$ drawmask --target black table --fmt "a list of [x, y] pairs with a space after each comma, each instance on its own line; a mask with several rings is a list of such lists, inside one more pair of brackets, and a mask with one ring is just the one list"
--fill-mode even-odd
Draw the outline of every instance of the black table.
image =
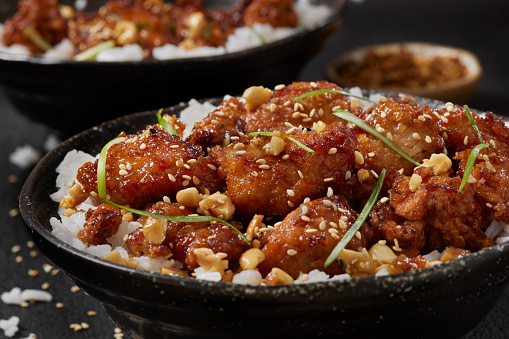
[[[300, 80], [310, 81], [324, 79], [324, 66], [335, 57], [346, 50], [367, 44], [400, 41], [425, 41], [453, 45], [471, 50], [478, 55], [484, 68], [484, 75], [476, 96], [468, 104], [472, 107], [509, 115], [509, 87], [507, 83], [509, 68], [506, 51], [508, 46], [509, 24], [505, 17], [509, 12], [505, 7], [504, 1], [436, 0], [388, 0], [384, 1], [368, 0], [364, 3], [352, 1], [341, 29], [333, 35], [322, 51], [307, 66], [301, 74]], [[43, 145], [51, 134], [59, 136], [58, 132], [24, 117], [7, 101], [4, 95], [0, 92], [0, 156], [0, 292], [9, 291], [14, 287], [40, 289], [45, 282], [49, 283], [48, 291], [55, 298], [51, 303], [39, 302], [28, 307], [6, 305], [0, 302], [0, 319], [7, 319], [14, 315], [20, 318], [19, 331], [14, 338], [25, 338], [31, 333], [35, 333], [39, 339], [56, 338], [114, 338], [115, 326], [102, 308], [99, 302], [81, 291], [72, 291], [73, 283], [61, 272], [53, 275], [56, 271], [45, 272], [44, 264], [52, 264], [35, 249], [30, 247], [30, 235], [21, 217], [17, 212], [18, 194], [31, 169], [21, 169], [10, 162], [7, 157], [19, 146], [27, 144], [44, 153]], [[509, 289], [502, 296], [491, 313], [463, 339], [489, 338], [494, 339], [509, 338]], [[88, 324], [88, 328], [77, 332], [70, 328], [70, 324]], [[10, 250], [17, 244], [22, 248], [16, 254]], [[28, 270], [37, 270], [39, 275], [31, 276]], [[97, 312], [96, 316], [88, 315], [89, 311]], [[0, 329], [0, 339], [5, 335]]]

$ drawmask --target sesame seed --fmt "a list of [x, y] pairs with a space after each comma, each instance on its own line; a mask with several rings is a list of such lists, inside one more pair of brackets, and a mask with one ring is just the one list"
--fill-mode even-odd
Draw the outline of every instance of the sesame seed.
[[419, 115], [418, 118], [419, 120], [424, 122], [426, 119], [423, 115]]
[[373, 152], [371, 152], [367, 154], [369, 157], [374, 157], [375, 155], [375, 153]]
[[213, 170], [217, 170], [217, 167], [215, 165], [211, 164], [207, 164], [208, 167]]
[[167, 203], [171, 203], [171, 201], [169, 197], [168, 196], [164, 196], [163, 199], [164, 202]]
[[387, 202], [389, 199], [388, 197], [384, 197], [380, 199], [380, 202], [383, 203]]
[[43, 264], [43, 266], [42, 266], [44, 271], [47, 273], [49, 273], [53, 268], [54, 267], [48, 264]]
[[494, 207], [493, 204], [492, 204], [488, 202], [487, 204], [486, 202], [486, 206], [489, 208], [493, 208]]
[[317, 233], [318, 231], [317, 229], [311, 228], [310, 229], [306, 229], [305, 232], [308, 233]]
[[330, 221], [329, 224], [331, 227], [336, 228], [338, 227], [338, 224], [332, 221]]
[[293, 249], [289, 249], [288, 251], [287, 249], [287, 254], [291, 256], [293, 256], [297, 254], [297, 251]]
[[175, 149], [181, 147], [178, 145], [171, 145], [170, 148]]
[[16, 245], [12, 247], [11, 248], [11, 253], [18, 253], [22, 249], [21, 245]]
[[71, 292], [75, 293], [81, 290], [80, 289], [78, 286], [74, 285], [75, 286], [72, 286], [70, 290], [71, 290]]
[[294, 119], [298, 119], [300, 117], [300, 113], [299, 112], [295, 112], [292, 114], [292, 118]]
[[306, 197], [303, 202], [304, 203], [308, 203], [312, 200], [308, 197]]
[[331, 233], [331, 237], [337, 240], [341, 239], [340, 238], [339, 235], [333, 233], [332, 235]]
[[39, 256], [39, 252], [35, 250], [31, 250], [33, 251], [30, 251], [30, 257], [35, 258]]
[[337, 148], [333, 147], [334, 148], [329, 149], [328, 154], [331, 155], [336, 154], [337, 152]]
[[290, 105], [291, 103], [291, 101], [290, 100], [286, 101], [283, 105], [284, 107], [285, 105], [285, 107]]
[[284, 155], [282, 157], [283, 160], [286, 160], [290, 158], [290, 155], [288, 154]]
[[302, 215], [301, 218], [303, 221], [310, 222], [311, 220], [308, 216], [304, 215]]
[[193, 176], [193, 184], [195, 185], [199, 185], [200, 183], [199, 177], [198, 179], [196, 176]]
[[187, 175], [182, 175], [182, 179], [183, 178], [187, 180], [191, 180], [192, 179], [191, 176]]
[[465, 136], [464, 141], [463, 140], [464, 145], [468, 145], [468, 138], [469, 140], [468, 136]]
[[420, 140], [421, 138], [419, 134], [419, 133], [416, 132], [412, 134], [412, 137], [416, 140]]
[[302, 212], [304, 215], [308, 213], [309, 211], [308, 207], [306, 206], [302, 206]]
[[57, 303], [54, 305], [58, 308], [63, 308], [64, 306], [64, 304], [60, 302], [58, 303]]
[[184, 180], [182, 183], [183, 186], [188, 186], [190, 182], [189, 180]]
[[361, 239], [362, 237], [361, 233], [358, 231], [355, 233], [355, 236], [356, 238]]
[[12, 208], [14, 209], [9, 210], [9, 215], [10, 217], [14, 217], [18, 215], [19, 214], [19, 210], [16, 208]]
[[39, 275], [39, 274], [38, 270], [33, 269], [29, 269], [28, 271], [28, 275], [32, 277], [35, 277]]
[[333, 228], [329, 228], [328, 231], [330, 234], [338, 234], [339, 232], [337, 229]]
[[41, 285], [41, 289], [45, 290], [49, 289], [50, 285], [49, 282], [45, 282]]
[[266, 162], [266, 160], [264, 159], [258, 159], [256, 162], [256, 163], [261, 164], [265, 164]]
[[18, 177], [15, 175], [9, 175], [7, 179], [8, 182], [12, 184], [12, 183], [16, 183], [18, 181]]
[[175, 175], [174, 177], [173, 175], [169, 173], [168, 176], [169, 180], [173, 182], [177, 182], [176, 181]]
[[269, 165], [263, 164], [264, 165], [260, 165], [259, 168], [262, 169], [268, 169], [271, 167]]
[[304, 178], [303, 173], [299, 170], [297, 171], [300, 178]]
[[331, 177], [327, 178], [326, 178], [322, 181], [326, 182], [329, 182], [335, 180]]
[[128, 172], [124, 169], [122, 169], [118, 172], [120, 173], [118, 174], [123, 176], [128, 174]]
[[392, 141], [393, 141], [393, 136], [391, 132], [388, 132], [387, 134], [387, 138]]
[[347, 227], [347, 226], [344, 220], [340, 219], [338, 222], [340, 228], [342, 229], [346, 229]]
[[276, 90], [280, 90], [284, 89], [286, 85], [284, 84], [280, 84], [276, 86], [275, 89]]
[[332, 202], [330, 200], [324, 199], [322, 201], [325, 206], [330, 207], [332, 206]]
[[234, 145], [233, 149], [237, 150], [240, 149], [241, 149], [245, 147], [243, 143], [238, 143]]
[[321, 230], [325, 230], [326, 226], [326, 222], [323, 220], [322, 220], [319, 225], [319, 229]]
[[426, 136], [425, 138], [425, 142], [429, 144], [430, 142], [431, 144], [432, 140], [430, 136]]
[[328, 198], [333, 197], [331, 196], [335, 193], [333, 193], [333, 189], [330, 187], [328, 187], [327, 192], [327, 197], [330, 197]]
[[147, 148], [145, 147], [147, 147], [145, 143], [143, 143], [138, 147], [143, 150]]
[[315, 83], [317, 82], [310, 82], [310, 86], [313, 88], [317, 88], [319, 86]]
[[351, 171], [347, 171], [345, 174], [345, 179], [348, 180], [350, 179], [352, 175]]
[[293, 208], [295, 205], [289, 200], [288, 199], [287, 203], [289, 207]]

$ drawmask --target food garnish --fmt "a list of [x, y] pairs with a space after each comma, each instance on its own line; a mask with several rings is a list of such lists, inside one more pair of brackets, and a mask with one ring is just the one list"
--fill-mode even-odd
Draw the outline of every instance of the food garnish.
[[100, 198], [106, 198], [106, 163], [107, 153], [110, 147], [121, 142], [125, 141], [125, 137], [120, 137], [114, 139], [110, 141], [103, 147], [101, 151], [98, 159], [97, 172], [97, 192]]
[[103, 51], [115, 47], [115, 43], [114, 40], [109, 40], [88, 49], [78, 54], [74, 57], [74, 60], [79, 61], [91, 61], [95, 60], [98, 54]]
[[156, 218], [162, 218], [174, 222], [185, 222], [189, 223], [198, 222], [217, 222], [222, 223], [226, 225], [236, 231], [239, 235], [247, 244], [251, 245], [250, 241], [246, 237], [242, 232], [235, 227], [229, 223], [221, 219], [215, 217], [209, 216], [190, 215], [188, 216], [171, 216], [162, 214], [158, 214], [140, 210], [131, 208], [117, 204], [113, 202], [106, 199], [102, 199], [103, 202], [107, 203], [116, 207], [138, 215]]
[[286, 138], [297, 144], [300, 147], [306, 151], [310, 153], [314, 153], [315, 151], [297, 140], [293, 137], [283, 132], [254, 132], [247, 134], [251, 136], [257, 135], [270, 136], [274, 136], [279, 137], [283, 139]]
[[482, 138], [481, 134], [475, 122], [468, 106], [464, 105], [465, 112], [471, 125], [476, 132], [481, 143], [475, 146], [471, 151], [468, 157], [465, 167], [464, 173], [461, 184], [456, 195], [457, 196], [459, 194], [466, 184], [470, 175], [470, 173], [474, 165], [478, 155], [480, 151], [484, 148], [489, 147], [489, 144], [484, 142]]
[[352, 123], [360, 128], [376, 137], [397, 153], [410, 162], [418, 167], [420, 164], [412, 158], [402, 149], [395, 143], [391, 140], [386, 137], [368, 124], [363, 120], [352, 114], [351, 113], [341, 109], [337, 109], [333, 114], [338, 117], [348, 121], [348, 122]]
[[32, 26], [27, 26], [24, 31], [24, 33], [30, 40], [33, 43], [42, 50], [46, 51], [50, 50], [53, 46], [41, 36], [39, 32]]
[[322, 89], [320, 90], [312, 91], [304, 94], [293, 99], [293, 101], [299, 101], [305, 98], [315, 95], [326, 93], [333, 93], [342, 94], [346, 96], [352, 97], [356, 99], [366, 101], [374, 104], [378, 103], [376, 102], [366, 98], [357, 96], [350, 93], [346, 91], [327, 89]]
[[170, 135], [178, 135], [177, 131], [175, 130], [173, 126], [172, 126], [163, 118], [161, 114], [163, 110], [164, 109], [160, 108], [157, 114], [158, 122]]
[[356, 233], [365, 221], [371, 211], [377, 200], [383, 184], [386, 172], [384, 168], [380, 174], [376, 184], [373, 191], [364, 207], [356, 220], [335, 247], [331, 253], [326, 260], [324, 266], [325, 268], [329, 266], [339, 255], [343, 250], [350, 240], [354, 237]]

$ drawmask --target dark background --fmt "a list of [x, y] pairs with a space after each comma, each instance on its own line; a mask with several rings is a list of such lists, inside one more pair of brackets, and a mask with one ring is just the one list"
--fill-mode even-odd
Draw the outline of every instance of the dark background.
[[[509, 115], [509, 66], [508, 59], [509, 13], [504, 0], [473, 1], [467, 0], [367, 0], [363, 2], [350, 2], [342, 27], [333, 35], [324, 48], [303, 70], [298, 80], [310, 81], [324, 80], [324, 67], [338, 55], [352, 48], [370, 44], [403, 41], [421, 41], [445, 44], [465, 48], [475, 53], [479, 58], [484, 69], [483, 77], [475, 97], [468, 103], [470, 107], [482, 110], [489, 110], [502, 115]], [[55, 297], [52, 303], [37, 303], [27, 308], [0, 303], [0, 319], [7, 319], [14, 314], [20, 318], [20, 329], [14, 338], [25, 338], [32, 332], [36, 334], [38, 339], [59, 338], [113, 338], [115, 326], [104, 311], [98, 301], [88, 296], [83, 291], [71, 292], [73, 283], [61, 272], [56, 275], [47, 274], [41, 266], [49, 262], [41, 255], [32, 258], [31, 251], [38, 249], [29, 247], [30, 235], [20, 215], [16, 215], [19, 191], [30, 170], [20, 168], [9, 162], [8, 157], [18, 146], [28, 144], [39, 150], [43, 155], [46, 151], [43, 146], [49, 135], [59, 135], [59, 133], [38, 123], [33, 122], [17, 112], [0, 91], [0, 292], [9, 291], [14, 287], [40, 289], [44, 281], [50, 284], [48, 291]], [[509, 291], [506, 291], [490, 314], [463, 339], [491, 338], [500, 339], [509, 337]], [[90, 328], [77, 332], [69, 328], [70, 323], [88, 323]], [[10, 253], [13, 245], [22, 245], [20, 253]], [[28, 269], [36, 269], [40, 273], [35, 277], [29, 276]], [[86, 314], [91, 310], [96, 311], [97, 315], [93, 317]], [[23, 256], [22, 263], [16, 263], [16, 256]], [[57, 308], [56, 303], [63, 303], [63, 308]], [[5, 335], [0, 329], [0, 339]]]

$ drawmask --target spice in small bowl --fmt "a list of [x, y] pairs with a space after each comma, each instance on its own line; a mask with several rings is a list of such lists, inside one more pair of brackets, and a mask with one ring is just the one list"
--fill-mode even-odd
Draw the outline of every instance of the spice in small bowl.
[[426, 43], [409, 42], [369, 46], [349, 51], [330, 63], [326, 70], [327, 77], [342, 86], [347, 87], [358, 86], [367, 89], [375, 89], [396, 91], [435, 99], [460, 103], [468, 102], [473, 96], [482, 74], [482, 68], [476, 56], [470, 52], [458, 48]]

